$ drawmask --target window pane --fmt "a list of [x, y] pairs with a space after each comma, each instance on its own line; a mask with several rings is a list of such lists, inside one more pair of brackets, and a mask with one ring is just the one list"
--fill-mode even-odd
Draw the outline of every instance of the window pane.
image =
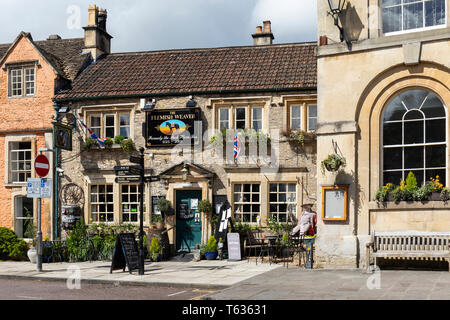
[[105, 125], [108, 126], [114, 126], [115, 122], [114, 115], [106, 115], [105, 118]]
[[401, 6], [394, 6], [396, 7], [385, 8], [384, 7], [382, 11], [383, 21], [383, 32], [386, 33], [398, 31], [400, 31], [402, 28], [401, 22], [402, 24]]
[[439, 182], [443, 184], [443, 186], [446, 186], [446, 171], [444, 170], [426, 170], [426, 181], [430, 181], [430, 178], [436, 179], [437, 175], [439, 178]]
[[130, 124], [130, 115], [128, 114], [120, 114], [120, 126], [129, 126]]
[[298, 119], [292, 119], [292, 122], [291, 129], [297, 130], [295, 129], [301, 129], [301, 121]]
[[431, 1], [426, 1], [425, 4], [425, 25], [426, 27], [438, 25], [441, 25], [445, 23], [445, 0], [433, 0]]
[[404, 5], [403, 10], [403, 26], [404, 30], [406, 30], [418, 28], [422, 28], [423, 26], [423, 4], [421, 3], [412, 3], [414, 4]]
[[398, 145], [402, 144], [402, 123], [385, 123], [383, 127], [383, 141], [384, 145]]
[[291, 107], [291, 116], [294, 120], [294, 118], [297, 119], [301, 118], [301, 106], [299, 105], [294, 105], [292, 106]]
[[420, 89], [412, 89], [414, 90], [409, 90], [404, 92], [399, 95], [399, 97], [403, 102], [405, 105], [409, 110], [413, 109], [417, 109], [420, 108], [429, 93], [428, 91]]
[[388, 105], [384, 113], [384, 121], [387, 121], [402, 120], [403, 116], [406, 111], [405, 107], [402, 103], [400, 96], [398, 96], [392, 100]]
[[99, 115], [94, 115], [90, 117], [90, 123], [91, 127], [100, 127], [101, 124], [101, 120]]
[[409, 169], [410, 168], [423, 168], [424, 166], [424, 148], [422, 147], [412, 147], [408, 148], [405, 148], [404, 152], [405, 158], [405, 160], [404, 167]]
[[426, 142], [445, 142], [446, 138], [445, 136], [446, 132], [446, 121], [447, 120], [444, 119], [440, 120], [427, 120], [426, 123]]
[[308, 126], [308, 130], [310, 130], [311, 131], [316, 129], [317, 121], [317, 119], [315, 118], [309, 118]]
[[[418, 187], [425, 183], [424, 178], [424, 171], [422, 170], [414, 170], [416, 171], [411, 171], [415, 175]], [[407, 177], [410, 171], [406, 171], [405, 172], [405, 181]]]
[[426, 166], [427, 168], [440, 167], [446, 167], [446, 146], [444, 145], [438, 145], [436, 146], [427, 146], [426, 149]]
[[424, 143], [424, 138], [423, 134], [424, 126], [424, 121], [412, 121], [410, 122], [405, 122], [404, 125], [404, 143], [407, 144], [420, 143]]
[[435, 94], [430, 93], [424, 103], [421, 109], [424, 113], [427, 118], [440, 117], [445, 117], [445, 110], [441, 101]]
[[397, 185], [399, 185], [402, 178], [402, 172], [400, 171], [396, 172], [384, 172], [383, 177], [383, 184], [391, 183]]
[[385, 148], [384, 151], [383, 159], [384, 163], [384, 168], [385, 170], [398, 169], [402, 169], [402, 148]]
[[401, 4], [401, 1], [403, 0], [382, 0], [382, 5], [383, 7], [388, 6], [397, 5]]
[[130, 136], [130, 128], [128, 127], [121, 127], [120, 130], [119, 135], [125, 138], [129, 138]]
[[423, 115], [417, 108], [406, 113], [404, 117], [404, 120], [419, 120], [424, 119], [424, 117]]

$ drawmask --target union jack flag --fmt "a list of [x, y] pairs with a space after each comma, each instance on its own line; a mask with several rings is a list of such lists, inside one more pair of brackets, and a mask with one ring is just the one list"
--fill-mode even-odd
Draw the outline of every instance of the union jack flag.
[[236, 162], [238, 158], [240, 152], [241, 146], [240, 138], [239, 138], [237, 133], [235, 133], [234, 141], [234, 145], [233, 149], [234, 153], [234, 161]]
[[102, 148], [103, 146], [104, 148], [104, 143], [106, 139], [102, 139], [97, 137], [95, 133], [89, 128], [84, 123], [81, 119], [77, 118], [77, 119], [81, 124], [89, 133], [92, 139], [96, 140]]

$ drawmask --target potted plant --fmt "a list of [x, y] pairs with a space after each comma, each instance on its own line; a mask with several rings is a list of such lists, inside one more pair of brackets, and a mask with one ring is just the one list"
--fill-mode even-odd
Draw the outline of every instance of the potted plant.
[[120, 142], [120, 145], [123, 151], [125, 151], [127, 153], [131, 153], [133, 152], [135, 148], [134, 149], [134, 144], [132, 140], [133, 139], [125, 139]]
[[201, 212], [205, 213], [205, 214], [213, 212], [212, 211], [212, 205], [210, 201], [208, 200], [201, 200], [198, 205], [198, 210]]
[[334, 172], [338, 171], [341, 167], [345, 167], [346, 165], [346, 160], [344, 157], [337, 154], [330, 154], [326, 159], [321, 162], [321, 169], [323, 174], [325, 171], [325, 169], [330, 172]]
[[114, 140], [112, 138], [108, 137], [104, 142], [105, 148], [111, 148], [114, 143]]
[[[31, 245], [27, 252], [27, 255], [31, 263], [35, 264], [36, 262], [37, 255], [36, 246], [37, 241], [36, 236], [36, 229], [33, 222], [31, 221], [28, 225], [25, 232], [32, 240]], [[28, 211], [26, 208], [24, 210]]]
[[150, 253], [151, 257], [150, 257], [153, 262], [157, 262], [161, 261], [161, 251], [162, 253], [161, 247], [159, 243], [159, 241], [157, 237], [153, 237], [151, 241], [150, 248]]
[[157, 202], [157, 210], [158, 210], [165, 216], [172, 207], [172, 203], [168, 200], [164, 198], [159, 198]]
[[160, 230], [164, 229], [164, 222], [162, 216], [157, 214], [153, 214], [155, 215], [152, 215], [152, 222], [154, 223], [157, 230]]
[[213, 260], [217, 259], [218, 254], [218, 250], [217, 241], [213, 235], [212, 234], [209, 238], [207, 243], [205, 247], [204, 245], [204, 254], [206, 259], [209, 260]]

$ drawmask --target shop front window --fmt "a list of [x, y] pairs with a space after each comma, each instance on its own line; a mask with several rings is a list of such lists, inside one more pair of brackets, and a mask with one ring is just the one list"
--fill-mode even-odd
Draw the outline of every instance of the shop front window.
[[426, 90], [415, 89], [402, 92], [389, 102], [384, 112], [383, 121], [383, 184], [390, 183], [399, 185], [401, 179], [405, 180], [411, 170], [414, 174], [419, 185], [437, 176], [444, 185], [446, 184], [446, 162], [447, 154], [446, 129], [447, 125], [446, 110], [440, 98], [435, 94]]
[[257, 223], [260, 212], [261, 205], [260, 204], [260, 184], [234, 184], [234, 216], [237, 221], [245, 223]]
[[114, 213], [113, 190], [113, 186], [109, 184], [95, 184], [90, 186], [90, 194], [91, 216], [92, 222], [114, 222]]
[[296, 193], [296, 183], [271, 183], [269, 187], [269, 205], [270, 217], [275, 220], [279, 222], [285, 222], [292, 221], [296, 216], [296, 208], [297, 204]]

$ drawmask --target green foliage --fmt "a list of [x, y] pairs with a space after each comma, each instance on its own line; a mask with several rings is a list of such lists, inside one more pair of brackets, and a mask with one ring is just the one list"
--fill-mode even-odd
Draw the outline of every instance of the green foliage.
[[434, 191], [434, 187], [432, 183], [428, 182], [425, 185], [415, 190], [414, 195], [415, 199], [419, 201], [426, 201], [432, 193]]
[[161, 247], [159, 243], [159, 239], [157, 237], [153, 237], [151, 241], [150, 248], [150, 253], [153, 260], [156, 260], [159, 254], [161, 254]]
[[449, 200], [450, 198], [450, 189], [446, 187], [443, 187], [440, 193], [440, 196], [441, 200], [445, 202]]
[[108, 136], [104, 142], [105, 147], [111, 147], [114, 143], [114, 139], [113, 139], [109, 137]]
[[267, 224], [268, 229], [272, 231], [273, 234], [278, 235], [282, 235], [282, 234], [291, 230], [295, 227], [295, 223], [283, 223], [279, 222], [275, 219], [272, 217], [268, 219]]
[[217, 241], [213, 235], [212, 234], [209, 238], [207, 243], [205, 247], [206, 252], [217, 252]]
[[212, 211], [212, 205], [210, 201], [208, 200], [201, 200], [198, 205], [198, 209], [200, 212], [207, 213], [211, 213]]
[[159, 198], [157, 202], [157, 209], [163, 213], [167, 213], [167, 212], [171, 207], [172, 209], [172, 203], [168, 200], [164, 198]]
[[415, 175], [410, 171], [406, 179], [406, 188], [411, 192], [417, 190], [417, 181]]
[[123, 151], [127, 153], [132, 153], [135, 149], [134, 144], [132, 140], [133, 139], [126, 139], [122, 141], [121, 140], [120, 144]]
[[216, 229], [219, 217], [219, 215], [215, 214], [213, 214], [210, 221], [212, 230], [215, 231]]
[[74, 229], [69, 232], [69, 236], [66, 240], [66, 245], [70, 261], [71, 262], [78, 262], [87, 261], [89, 258], [89, 254], [87, 232], [88, 227], [85, 224], [83, 219], [79, 220], [81, 221], [75, 223]]
[[98, 144], [98, 142], [91, 137], [87, 137], [89, 138], [86, 138], [85, 143], [84, 141], [83, 148], [86, 149], [90, 149], [94, 146], [97, 146]]
[[209, 143], [211, 145], [215, 148], [221, 148], [224, 144], [224, 142], [226, 138], [226, 129], [224, 128], [222, 129], [211, 136]]
[[6, 260], [11, 259], [15, 260], [22, 259], [26, 258], [27, 246], [26, 242], [22, 239], [18, 238], [14, 231], [4, 227], [0, 227], [0, 260]]
[[329, 171], [338, 171], [341, 167], [345, 167], [346, 165], [346, 159], [343, 157], [337, 154], [330, 154], [326, 159], [321, 162], [321, 170], [323, 175], [325, 173], [325, 169]]
[[121, 143], [124, 139], [124, 137], [119, 135], [117, 136], [115, 136], [114, 139], [114, 143], [117, 144], [121, 144]]
[[258, 227], [246, 223], [236, 222], [233, 218], [233, 232], [235, 232], [239, 233], [241, 237], [246, 237], [248, 231], [253, 231], [258, 230]]
[[153, 214], [152, 217], [152, 223], [163, 222], [162, 216], [158, 214]]

